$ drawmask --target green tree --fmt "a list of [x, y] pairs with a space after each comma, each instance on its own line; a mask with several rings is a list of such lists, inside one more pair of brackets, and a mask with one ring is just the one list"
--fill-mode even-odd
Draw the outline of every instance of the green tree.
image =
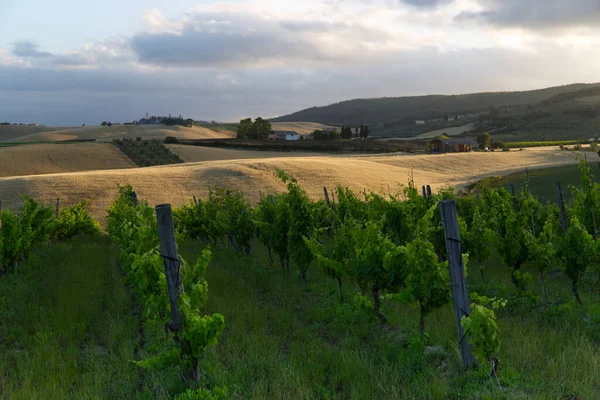
[[272, 127], [270, 122], [258, 116], [254, 122], [251, 127], [250, 131], [248, 134], [248, 138], [253, 139], [263, 140], [268, 138], [269, 134], [271, 133]]
[[312, 135], [314, 140], [328, 140], [328, 134], [322, 130], [315, 130]]
[[349, 127], [343, 127], [340, 134], [341, 138], [341, 139], [345, 139], [345, 140], [353, 138], [352, 137], [352, 129]]
[[491, 144], [491, 136], [488, 131], [477, 137], [477, 142], [479, 145], [480, 149], [482, 149], [489, 148]]
[[369, 130], [368, 125], [361, 125], [360, 137], [364, 139], [368, 137], [369, 135]]
[[237, 138], [243, 138], [241, 139], [249, 138], [250, 133], [253, 125], [252, 119], [251, 118], [247, 118], [241, 120], [237, 127]]

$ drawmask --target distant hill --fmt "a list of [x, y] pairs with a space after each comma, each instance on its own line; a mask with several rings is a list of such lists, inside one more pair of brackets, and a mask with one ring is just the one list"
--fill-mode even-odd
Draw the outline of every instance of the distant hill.
[[372, 124], [391, 122], [398, 122], [439, 117], [459, 113], [474, 113], [486, 110], [491, 106], [514, 106], [535, 105], [551, 98], [560, 99], [562, 95], [571, 92], [586, 90], [596, 87], [600, 87], [600, 83], [592, 84], [575, 84], [528, 91], [500, 92], [492, 92], [456, 95], [436, 95], [350, 100], [322, 107], [314, 107], [291, 114], [272, 119], [273, 122], [286, 122], [303, 121], [334, 125], [345, 125]]

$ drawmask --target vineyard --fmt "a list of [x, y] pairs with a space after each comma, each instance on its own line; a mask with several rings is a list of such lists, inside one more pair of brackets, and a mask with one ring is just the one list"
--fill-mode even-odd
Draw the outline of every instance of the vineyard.
[[[280, 169], [276, 173], [287, 191], [281, 194], [267, 193], [254, 205], [239, 191], [213, 187], [206, 199], [195, 198], [176, 210], [164, 205], [152, 209], [130, 186], [120, 187], [119, 194], [107, 211], [106, 230], [114, 244], [104, 252], [118, 252], [118, 269], [124, 280], [123, 303], [130, 292], [135, 321], [119, 343], [131, 343], [130, 350], [105, 344], [119, 373], [111, 372], [109, 377], [122, 376], [117, 386], [102, 382], [99, 397], [127, 398], [138, 392], [154, 398], [207, 399], [232, 398], [598, 398], [600, 354], [595, 347], [600, 339], [600, 252], [599, 235], [600, 187], [584, 158], [580, 160], [580, 186], [564, 188], [572, 194], [568, 202], [560, 184], [556, 185], [556, 203], [541, 202], [525, 184], [519, 192], [502, 189], [483, 189], [475, 196], [457, 196], [451, 188], [434, 194], [410, 181], [396, 193], [354, 192], [345, 187], [324, 188], [322, 200], [312, 201], [294, 178]], [[2, 288], [10, 291], [21, 274], [33, 274], [34, 267], [18, 272], [56, 246], [67, 246], [75, 235], [77, 244], [101, 234], [99, 225], [90, 218], [83, 203], [56, 211], [25, 198], [19, 212], [1, 211]], [[30, 384], [9, 371], [34, 362], [14, 353], [0, 364], [0, 388], [17, 393], [14, 382]], [[2, 324], [0, 346], [18, 347], [19, 338]], [[0, 313], [5, 321], [15, 316], [11, 300], [0, 296]], [[130, 321], [131, 310], [114, 321]]]

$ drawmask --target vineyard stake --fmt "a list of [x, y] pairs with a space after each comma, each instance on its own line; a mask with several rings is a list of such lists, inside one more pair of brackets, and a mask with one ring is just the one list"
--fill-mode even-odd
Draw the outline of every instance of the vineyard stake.
[[330, 205], [330, 201], [328, 192], [326, 187], [324, 185], [323, 189], [324, 191], [324, 195], [327, 205], [331, 206]]
[[164, 261], [166, 278], [168, 287], [169, 298], [171, 309], [172, 321], [169, 327], [172, 331], [176, 333], [180, 331], [182, 327], [182, 323], [178, 305], [179, 297], [182, 290], [182, 283], [180, 275], [180, 262], [177, 252], [171, 204], [156, 205], [156, 214], [160, 244], [161, 255]]
[[455, 311], [461, 357], [464, 369], [472, 368], [476, 362], [466, 337], [461, 323], [462, 317], [470, 315], [470, 307], [462, 257], [462, 245], [460, 237], [455, 200], [445, 200], [440, 202], [440, 211], [444, 229], [449, 268], [453, 302]]
[[428, 185], [426, 186], [427, 192], [427, 198], [430, 199], [431, 199], [432, 195], [432, 191], [430, 185]]
[[56, 205], [55, 216], [58, 217], [59, 213], [60, 202], [60, 198], [57, 198]]
[[557, 196], [557, 202], [559, 206], [560, 210], [561, 218], [561, 225], [562, 227], [563, 233], [566, 237], [567, 225], [567, 220], [565, 207], [564, 203], [564, 199], [562, 186], [560, 182], [556, 182]]

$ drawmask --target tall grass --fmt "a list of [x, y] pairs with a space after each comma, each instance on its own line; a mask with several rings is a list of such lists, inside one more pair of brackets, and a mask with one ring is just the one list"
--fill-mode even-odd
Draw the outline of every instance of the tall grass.
[[[231, 398], [278, 399], [369, 399], [429, 399], [600, 398], [600, 351], [596, 345], [600, 340], [600, 310], [598, 293], [589, 285], [585, 295], [586, 306], [580, 307], [571, 300], [568, 283], [560, 273], [555, 274], [550, 283], [551, 303], [543, 304], [515, 296], [509, 270], [493, 259], [488, 268], [487, 286], [483, 286], [476, 271], [469, 275], [469, 288], [482, 294], [502, 296], [509, 299], [509, 308], [498, 313], [503, 347], [499, 355], [501, 391], [497, 382], [488, 378], [489, 368], [485, 365], [478, 371], [461, 372], [454, 313], [451, 303], [426, 318], [427, 338], [423, 344], [418, 337], [418, 307], [411, 305], [399, 305], [391, 301], [384, 302], [384, 311], [390, 320], [390, 326], [383, 326], [361, 305], [359, 292], [345, 303], [340, 303], [336, 282], [321, 275], [313, 265], [309, 271], [309, 284], [304, 286], [295, 274], [289, 275], [278, 269], [269, 269], [267, 258], [259, 244], [253, 244], [254, 257], [243, 257], [225, 249], [214, 248], [214, 261], [206, 272], [210, 289], [209, 312], [218, 310], [227, 317], [227, 326], [217, 347], [210, 350], [204, 362], [207, 379], [215, 385], [228, 387]], [[190, 257], [197, 254], [202, 246], [190, 244], [182, 247], [182, 253]], [[530, 285], [531, 296], [539, 296], [539, 289], [535, 282]]]
[[10, 399], [122, 398], [134, 396], [139, 372], [130, 362], [136, 346], [137, 323], [131, 298], [122, 282], [118, 266], [118, 254], [107, 237], [86, 237], [69, 244], [46, 246], [34, 253], [17, 274], [4, 275], [0, 280], [0, 387], [0, 397]]
[[[381, 325], [358, 293], [346, 282], [346, 302], [340, 303], [336, 282], [323, 277], [313, 265], [308, 273], [309, 284], [302, 284], [296, 274], [269, 268], [265, 248], [254, 242], [252, 257], [241, 256], [232, 250], [213, 246], [213, 259], [206, 275], [210, 290], [207, 312], [221, 311], [228, 322], [217, 346], [209, 350], [202, 362], [204, 385], [227, 387], [231, 399], [547, 399], [600, 399], [600, 307], [596, 281], [585, 281], [582, 293], [585, 307], [574, 303], [567, 282], [558, 271], [548, 277], [549, 304], [534, 301], [541, 291], [535, 281], [529, 285], [530, 296], [515, 296], [509, 270], [494, 257], [487, 266], [485, 286], [475, 271], [467, 276], [469, 288], [483, 294], [509, 298], [508, 307], [497, 315], [503, 344], [499, 355], [501, 391], [496, 381], [488, 378], [486, 365], [478, 371], [461, 372], [453, 310], [450, 304], [426, 317], [427, 338], [421, 343], [418, 332], [418, 309], [412, 305], [399, 305], [386, 299], [382, 310], [389, 318], [389, 325]], [[161, 327], [141, 326], [135, 295], [122, 283], [117, 250], [107, 237], [81, 237], [69, 244], [45, 246], [35, 252], [17, 273], [0, 277], [0, 399], [104, 399], [169, 398], [185, 389], [176, 368], [148, 372], [139, 369], [129, 360], [142, 358], [165, 341]], [[205, 245], [198, 243], [180, 245], [181, 255], [192, 260]]]

